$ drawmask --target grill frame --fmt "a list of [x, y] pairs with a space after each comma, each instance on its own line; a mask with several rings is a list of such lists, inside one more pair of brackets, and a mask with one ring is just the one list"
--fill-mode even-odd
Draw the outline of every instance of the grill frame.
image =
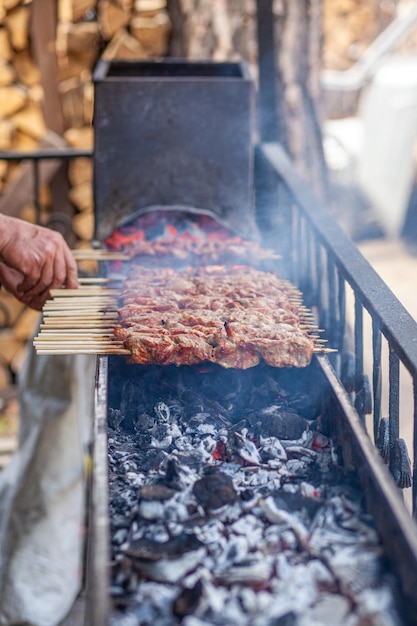
[[[393, 471], [393, 454], [395, 443], [401, 435], [400, 404], [400, 365], [404, 366], [411, 378], [413, 399], [412, 500], [413, 517], [417, 517], [417, 324], [364, 258], [298, 174], [279, 142], [279, 99], [280, 87], [273, 57], [272, 0], [257, 0], [258, 17], [259, 73], [259, 128], [262, 141], [255, 149], [255, 184], [258, 194], [257, 218], [260, 224], [269, 224], [268, 241], [285, 241], [284, 253], [289, 259], [288, 276], [303, 292], [306, 305], [315, 310], [331, 346], [339, 350], [333, 357], [318, 356], [314, 358], [327, 383], [338, 417], [336, 426], [343, 443], [344, 458], [358, 468], [369, 510], [373, 513], [388, 554], [395, 565], [405, 594], [413, 610], [410, 615], [417, 615], [415, 592], [417, 581], [417, 533], [415, 524], [404, 507], [400, 494], [376, 450], [374, 444], [381, 415], [382, 394], [385, 390], [389, 397], [389, 425], [391, 458], [389, 469]], [[97, 360], [96, 399], [93, 450], [93, 468], [89, 496], [87, 575], [87, 623], [95, 625], [106, 623], [109, 612], [108, 583], [109, 543], [108, 529], [106, 468], [107, 458], [107, 381], [108, 357], [99, 356]], [[44, 159], [67, 159], [95, 155], [90, 151], [76, 151], [68, 148], [57, 151], [44, 149], [29, 154], [6, 151], [0, 152], [0, 160], [31, 160], [34, 168], [34, 200], [40, 216], [39, 163]], [[370, 316], [372, 323], [371, 387], [373, 410], [373, 437], [368, 435], [363, 427], [365, 420], [363, 407], [365, 356], [364, 313]], [[347, 339], [351, 324], [347, 314], [346, 287], [352, 290], [354, 298], [351, 344]], [[276, 222], [270, 223], [271, 216], [264, 213], [262, 200], [266, 193], [272, 199]], [[353, 379], [347, 380], [344, 376], [344, 360], [353, 359]], [[384, 361], [382, 341], [388, 344], [388, 362]], [[388, 384], [383, 383], [381, 374], [384, 367], [389, 373]], [[282, 226], [289, 236], [284, 239], [280, 233]]]

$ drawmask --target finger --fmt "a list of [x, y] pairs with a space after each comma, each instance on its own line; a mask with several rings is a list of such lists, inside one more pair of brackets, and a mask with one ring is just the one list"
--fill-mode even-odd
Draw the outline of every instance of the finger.
[[17, 285], [17, 289], [21, 294], [27, 293], [31, 289], [32, 289], [38, 284], [41, 274], [41, 265], [34, 265], [30, 272], [25, 273], [23, 281]]
[[31, 308], [40, 311], [42, 311], [43, 306], [47, 298], [47, 297], [43, 298], [42, 296], [35, 296], [31, 297], [24, 297], [20, 300], [25, 304]]
[[55, 261], [46, 260], [43, 264], [40, 269], [40, 273], [38, 281], [34, 282], [25, 289], [24, 287], [25, 281], [20, 285], [20, 289], [26, 297], [31, 297], [36, 296], [40, 294], [49, 289], [52, 283], [55, 271], [54, 272]]
[[66, 247], [64, 251], [66, 266], [66, 275], [65, 286], [71, 289], [78, 288], [79, 284], [78, 279], [78, 270], [76, 262], [70, 250]]

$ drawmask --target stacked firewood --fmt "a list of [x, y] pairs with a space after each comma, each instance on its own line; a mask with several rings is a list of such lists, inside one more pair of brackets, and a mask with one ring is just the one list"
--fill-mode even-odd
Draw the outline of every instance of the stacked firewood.
[[[91, 126], [93, 105], [92, 71], [99, 56], [106, 59], [142, 59], [163, 57], [167, 51], [170, 28], [170, 23], [164, 0], [59, 0], [56, 46], [58, 66], [59, 83], [58, 87], [62, 105], [65, 130], [64, 136], [69, 145], [82, 148], [92, 145], [92, 130]], [[71, 188], [69, 196], [78, 213], [73, 218], [73, 229], [80, 242], [87, 242], [92, 238], [94, 226], [91, 181], [92, 172], [91, 166], [86, 159], [77, 159], [70, 164], [69, 173]]]
[[[93, 85], [92, 75], [99, 56], [109, 59], [136, 59], [159, 58], [167, 53], [171, 25], [164, 0], [44, 0], [0, 0], [0, 150], [32, 150], [41, 146], [93, 148]], [[58, 180], [58, 207], [51, 188], [60, 164], [49, 162], [41, 169], [41, 221], [46, 224], [52, 212], [61, 210], [66, 196], [74, 234], [71, 244], [77, 247], [88, 247], [94, 231], [91, 160], [87, 158], [69, 160], [65, 186]], [[8, 386], [20, 369], [28, 339], [32, 336], [39, 316], [2, 290], [0, 294], [0, 391]], [[0, 210], [31, 221], [36, 221], [37, 215], [33, 199], [33, 182], [31, 168], [26, 164], [0, 160]]]

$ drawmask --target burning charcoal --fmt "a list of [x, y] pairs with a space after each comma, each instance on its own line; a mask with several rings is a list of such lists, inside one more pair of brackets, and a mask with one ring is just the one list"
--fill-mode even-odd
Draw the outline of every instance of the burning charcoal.
[[272, 564], [265, 559], [262, 554], [258, 553], [257, 555], [250, 556], [247, 559], [233, 565], [226, 570], [216, 575], [216, 579], [217, 581], [227, 585], [242, 584], [255, 585], [266, 582], [270, 579], [272, 567]]
[[158, 403], [154, 408], [155, 413], [157, 417], [161, 422], [166, 423], [170, 421], [170, 410], [168, 406], [163, 402], [158, 402]]
[[123, 416], [120, 410], [111, 408], [109, 410], [109, 426], [117, 431], [120, 427], [120, 425], [123, 420]]
[[142, 471], [148, 471], [152, 470], [157, 469], [165, 457], [165, 453], [162, 450], [150, 449], [146, 451], [146, 452], [141, 462], [141, 467]]
[[162, 543], [148, 539], [141, 539], [131, 542], [128, 549], [125, 552], [127, 556], [136, 559], [141, 559], [155, 561], [162, 558], [175, 559], [187, 552], [194, 551], [204, 546], [199, 539], [193, 534], [183, 534], [179, 536], [174, 537], [166, 542]]
[[120, 407], [120, 411], [123, 417], [122, 423], [124, 431], [130, 432], [134, 432], [139, 400], [138, 393], [138, 389], [132, 380], [127, 380], [124, 384], [122, 392], [122, 397]]
[[381, 582], [382, 566], [380, 549], [377, 548], [372, 552], [368, 550], [366, 554], [354, 547], [348, 547], [343, 549], [339, 550], [328, 559], [328, 565], [336, 578], [343, 592], [349, 597], [353, 598], [364, 589], [370, 589], [377, 588]]
[[173, 607], [173, 613], [178, 617], [182, 618], [195, 612], [201, 598], [203, 591], [203, 586], [200, 578], [192, 588], [183, 588], [175, 600]]
[[206, 552], [205, 548], [198, 548], [200, 549], [185, 552], [175, 558], [160, 558], [156, 560], [148, 560], [134, 559], [134, 566], [140, 573], [158, 582], [173, 583], [178, 583], [189, 572], [194, 570], [203, 559]]
[[284, 509], [279, 508], [272, 497], [267, 497], [261, 505], [261, 510], [263, 514], [268, 520], [270, 522], [274, 524], [285, 524], [292, 530], [299, 540], [301, 545], [306, 545], [309, 537], [307, 529], [304, 525], [298, 518], [295, 513], [290, 513]]
[[238, 432], [233, 432], [230, 437], [230, 446], [235, 456], [247, 464], [252, 465], [261, 465], [262, 461], [261, 457], [254, 443], [248, 439], [247, 439], [245, 435]]
[[[304, 418], [315, 418], [314, 381], [289, 371], [279, 371], [264, 365], [245, 371], [226, 371], [210, 364], [203, 367], [139, 367], [121, 372], [120, 392], [113, 387], [114, 408], [109, 414], [109, 468], [112, 575], [110, 591], [118, 612], [112, 612], [110, 625], [157, 624], [163, 626], [221, 626], [232, 623], [241, 626], [302, 626], [322, 621], [320, 615], [333, 624], [400, 626], [395, 609], [392, 589], [380, 551], [377, 534], [368, 516], [364, 514], [360, 491], [338, 464], [332, 440], [324, 433], [321, 415], [313, 424]], [[123, 382], [123, 373], [138, 390]], [[130, 415], [126, 398], [135, 405]], [[123, 430], [130, 427], [133, 419], [134, 433]]]
[[158, 484], [149, 484], [143, 486], [140, 491], [140, 497], [145, 500], [150, 500], [165, 501], [171, 498], [176, 492], [164, 485]]
[[323, 501], [317, 497], [313, 498], [303, 496], [302, 493], [292, 493], [282, 490], [272, 494], [275, 504], [281, 509], [290, 512], [302, 512], [306, 514], [309, 519], [313, 519], [317, 512], [323, 504]]
[[259, 429], [259, 435], [287, 440], [299, 440], [308, 427], [308, 422], [295, 411], [286, 410], [278, 405], [272, 405], [257, 412], [248, 418], [251, 424]]
[[136, 432], [142, 433], [151, 430], [154, 426], [154, 419], [144, 412], [140, 412], [137, 416], [135, 421], [134, 428]]
[[342, 626], [347, 623], [351, 609], [351, 604], [346, 598], [332, 594], [323, 594], [316, 605], [311, 610], [311, 618], [315, 623], [324, 624], [332, 624], [332, 626]]
[[177, 491], [181, 490], [181, 474], [178, 467], [177, 462], [172, 458], [168, 458], [166, 465], [165, 476], [164, 474], [163, 482], [166, 486], [172, 489]]
[[196, 482], [193, 487], [193, 493], [205, 510], [216, 510], [227, 504], [233, 503], [238, 497], [233, 485], [232, 479], [227, 475], [220, 471], [216, 471], [208, 474]]
[[283, 461], [287, 461], [287, 454], [281, 443], [278, 438], [274, 437], [268, 437], [266, 438], [260, 437], [260, 443], [261, 447], [260, 451], [261, 457], [264, 462], [271, 460], [277, 459]]

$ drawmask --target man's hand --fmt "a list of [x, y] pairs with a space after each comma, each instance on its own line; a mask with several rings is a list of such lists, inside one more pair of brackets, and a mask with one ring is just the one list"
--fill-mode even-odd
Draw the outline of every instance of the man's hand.
[[19, 300], [28, 306], [39, 311], [42, 310], [43, 305], [49, 296], [49, 290], [48, 290], [42, 294], [35, 296], [24, 296], [21, 291], [18, 291], [18, 285], [23, 281], [23, 275], [16, 270], [9, 267], [0, 261], [0, 283], [2, 283], [5, 289]]
[[[70, 288], [78, 288], [77, 264], [62, 236], [57, 232], [22, 220], [0, 215], [0, 261], [3, 265], [0, 269], [5, 287], [13, 293], [16, 297], [34, 308], [39, 308], [39, 304], [48, 298], [49, 290], [63, 286]], [[7, 272], [7, 268], [15, 270], [18, 274]], [[16, 283], [19, 274], [21, 279]]]

